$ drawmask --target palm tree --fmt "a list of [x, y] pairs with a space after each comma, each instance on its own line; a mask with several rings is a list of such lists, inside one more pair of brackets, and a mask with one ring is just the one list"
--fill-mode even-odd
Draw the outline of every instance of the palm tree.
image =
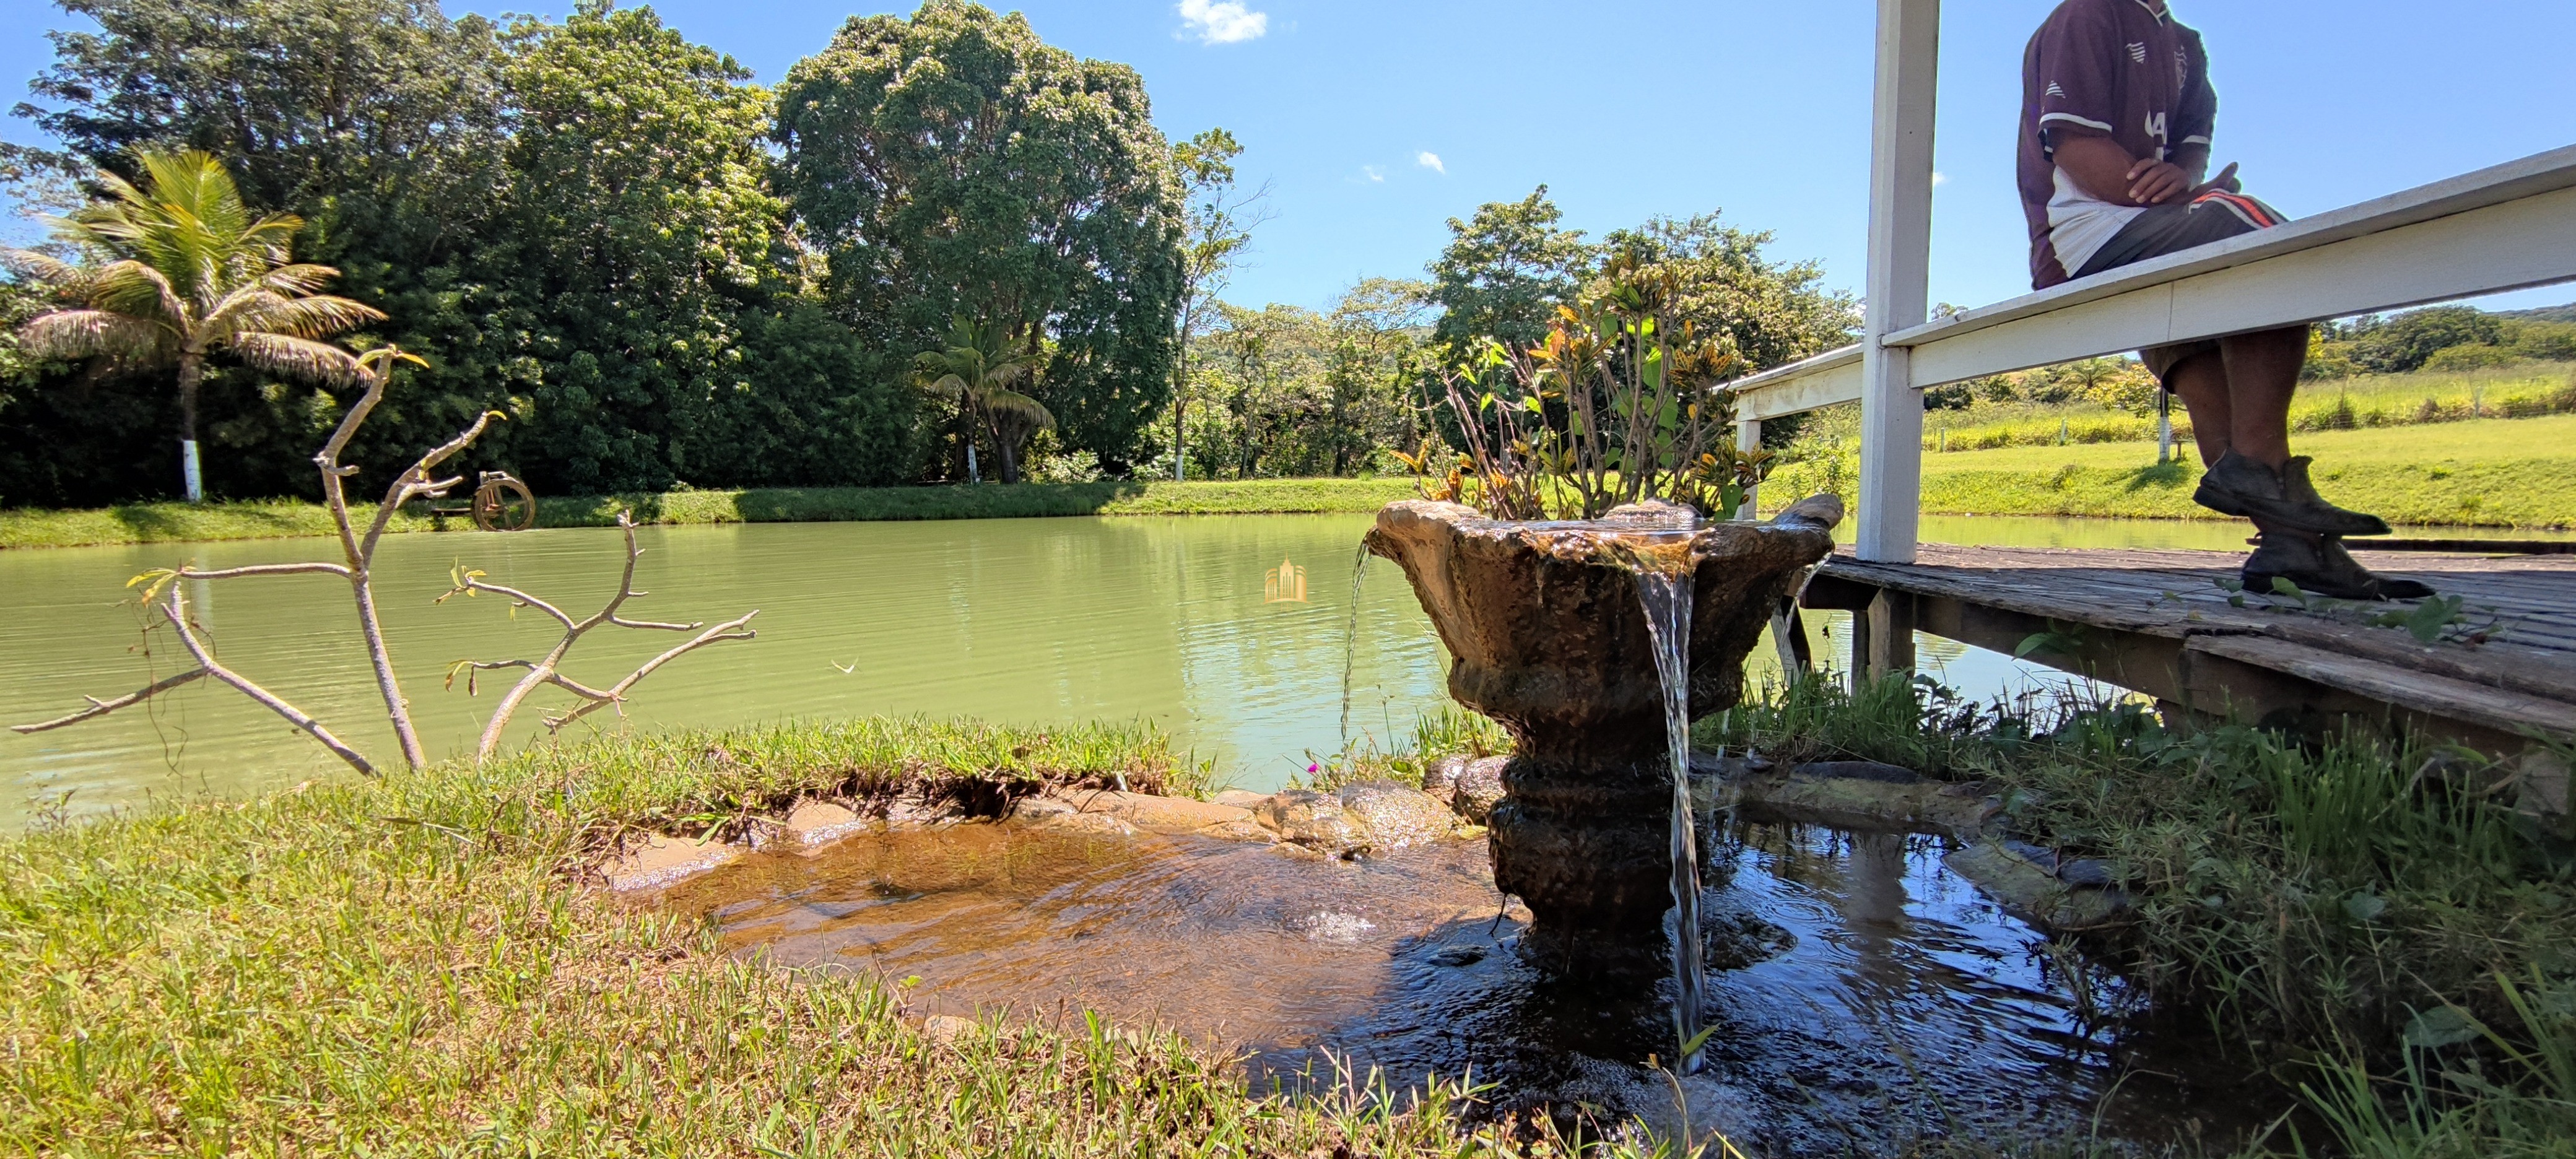
[[361, 376], [355, 357], [321, 339], [386, 316], [358, 301], [316, 292], [339, 272], [327, 266], [291, 262], [291, 240], [304, 222], [284, 213], [252, 219], [234, 181], [215, 158], [205, 152], [141, 150], [135, 155], [145, 177], [142, 189], [105, 170], [94, 177], [108, 197], [51, 223], [55, 239], [78, 249], [87, 262], [78, 266], [34, 251], [9, 250], [7, 261], [79, 305], [36, 317], [19, 330], [29, 353], [51, 358], [105, 358], [115, 370], [177, 370], [184, 489], [190, 503], [204, 498], [197, 451], [198, 394], [208, 356], [224, 350], [256, 369], [312, 380], [351, 383]]
[[[1001, 482], [1019, 482], [1018, 458], [1021, 442], [1037, 431], [1054, 427], [1055, 419], [1042, 402], [1011, 388], [1031, 376], [1037, 357], [1034, 353], [1011, 353], [1009, 338], [1002, 326], [976, 323], [962, 314], [954, 318], [945, 349], [922, 352], [916, 356], [917, 382], [925, 391], [957, 401], [973, 429], [989, 435], [1000, 457]], [[972, 433], [967, 448], [970, 476], [973, 472]]]

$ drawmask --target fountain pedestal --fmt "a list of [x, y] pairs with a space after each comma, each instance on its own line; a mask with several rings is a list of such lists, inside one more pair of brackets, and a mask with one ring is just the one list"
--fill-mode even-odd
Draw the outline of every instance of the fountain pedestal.
[[1535, 963], [1572, 975], [1650, 968], [1664, 956], [1663, 916], [1670, 908], [1672, 778], [1653, 646], [1633, 577], [1614, 554], [1624, 546], [1686, 552], [1692, 592], [1687, 681], [1693, 719], [1733, 707], [1743, 690], [1743, 661], [1801, 569], [1829, 554], [1840, 504], [1824, 496], [1796, 506], [1771, 523], [1731, 522], [1668, 531], [1670, 508], [1640, 504], [1591, 523], [1498, 522], [1459, 504], [1407, 500], [1386, 507], [1365, 540], [1371, 552], [1401, 565], [1454, 661], [1447, 686], [1456, 701], [1503, 724], [1517, 743], [1488, 825], [1497, 888], [1520, 897], [1535, 917], [1525, 949]]

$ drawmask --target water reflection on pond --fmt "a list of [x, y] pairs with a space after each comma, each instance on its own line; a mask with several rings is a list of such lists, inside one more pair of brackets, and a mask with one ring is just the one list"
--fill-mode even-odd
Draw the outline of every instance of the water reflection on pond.
[[[1275, 788], [1315, 751], [1340, 745], [1340, 692], [1355, 546], [1370, 517], [1291, 515], [749, 525], [645, 529], [637, 616], [718, 620], [758, 607], [760, 639], [692, 654], [639, 687], [630, 712], [642, 728], [727, 726], [797, 718], [920, 713], [1032, 724], [1091, 719], [1152, 720], [1246, 788]], [[347, 771], [310, 741], [231, 691], [202, 681], [142, 710], [31, 738], [0, 733], [0, 830], [16, 830], [33, 809], [62, 801], [74, 815], [170, 795], [253, 792]], [[459, 563], [583, 611], [612, 590], [619, 545], [611, 530], [551, 531], [389, 537], [378, 558], [380, 600], [397, 664], [433, 757], [462, 752], [492, 700], [440, 687], [449, 661], [534, 654], [554, 639], [547, 623], [487, 599], [431, 604]], [[320, 540], [0, 551], [0, 724], [48, 718], [77, 707], [80, 695], [121, 695], [175, 669], [170, 655], [144, 655], [126, 579], [185, 559], [215, 567], [319, 558], [331, 548]], [[327, 576], [201, 584], [191, 598], [230, 665], [262, 680], [381, 760], [395, 751], [360, 654], [344, 588]], [[1359, 588], [1353, 732], [1401, 738], [1419, 712], [1443, 703], [1446, 659], [1398, 571], [1379, 564]], [[1926, 539], [2032, 545], [2231, 547], [2243, 532], [2230, 523], [1926, 517]], [[1925, 638], [1926, 667], [1980, 699], [2015, 689], [2035, 673], [2005, 657]], [[575, 679], [609, 680], [672, 641], [656, 633], [590, 638], [568, 668]], [[1303, 570], [1303, 601], [1275, 599], [1282, 560]], [[1814, 620], [1827, 656], [1842, 642], [1838, 613]], [[514, 741], [537, 735], [536, 712], [523, 712]], [[1751, 658], [1756, 681], [1773, 662], [1766, 646]], [[621, 727], [605, 713], [581, 727]]]
[[[1500, 904], [1483, 841], [1448, 842], [1353, 863], [1198, 837], [1100, 836], [1002, 823], [859, 837], [812, 855], [761, 855], [675, 889], [658, 904], [714, 917], [735, 953], [765, 953], [784, 966], [863, 970], [890, 979], [920, 976], [908, 999], [916, 1012], [1066, 1017], [1094, 1009], [1125, 1025], [1161, 1024], [1203, 1042], [1244, 1051], [1254, 1083], [1376, 1067], [1401, 1086], [1431, 1073], [1495, 1082], [1498, 1105], [1589, 1102], [1607, 1115], [1665, 1116], [1672, 1087], [1642, 1064], [1671, 1045], [1669, 985], [1626, 993], [1543, 980], [1512, 948], [1528, 913]], [[1709, 1068], [1684, 1082], [1694, 1123], [1719, 1125], [1754, 1154], [1881, 1154], [1912, 1138], [1959, 1132], [1994, 1138], [2101, 1130], [2106, 1137], [2154, 1141], [2242, 1132], [2287, 1101], [2278, 1090], [2234, 1083], [2194, 1043], [2116, 1029], [2120, 984], [2097, 971], [2070, 983], [2067, 952], [1945, 870], [1938, 838], [1744, 824], [1710, 841], [1705, 928], [1711, 966]]]

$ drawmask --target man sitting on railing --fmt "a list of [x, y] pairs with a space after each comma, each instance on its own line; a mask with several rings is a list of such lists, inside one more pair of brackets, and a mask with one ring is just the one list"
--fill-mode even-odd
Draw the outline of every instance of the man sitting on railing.
[[[2026, 49], [2017, 178], [2031, 232], [2034, 288], [2045, 287], [2278, 224], [2282, 219], [2271, 207], [2241, 193], [2233, 164], [2206, 181], [2216, 102], [2199, 33], [2176, 23], [2161, 0], [2066, 0], [2045, 21]], [[2380, 517], [2336, 507], [2320, 498], [2309, 478], [2309, 459], [2288, 453], [2288, 411], [2309, 340], [2303, 325], [2141, 350], [2141, 361], [2188, 409], [2206, 471], [2194, 497], [2203, 507], [2250, 519], [2262, 534], [2242, 573], [2248, 588], [2268, 592], [2278, 577], [2306, 591], [2341, 598], [2413, 598], [2432, 594], [2422, 583], [2373, 575], [2343, 550], [2341, 536], [2388, 534]]]

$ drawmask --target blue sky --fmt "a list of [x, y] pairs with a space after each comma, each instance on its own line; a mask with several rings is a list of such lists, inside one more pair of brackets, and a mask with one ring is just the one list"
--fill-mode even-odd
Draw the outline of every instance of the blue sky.
[[[1229, 298], [1320, 305], [1362, 275], [1417, 276], [1447, 237], [1444, 220], [1547, 183], [1570, 224], [1596, 234], [1648, 218], [1722, 208], [1732, 224], [1776, 231], [1775, 256], [1821, 259], [1835, 287], [1857, 288], [1863, 262], [1872, 5], [1865, 2], [1430, 2], [1426, 0], [1037, 0], [1022, 7], [1042, 37], [1083, 55], [1127, 62], [1142, 72], [1163, 130], [1176, 137], [1221, 124], [1245, 142], [1244, 176], [1273, 184], [1273, 212]], [[2487, 0], [2457, 5], [2358, 0], [2174, 0], [2174, 11], [2208, 38], [2221, 102], [2216, 159], [2239, 161], [2249, 189], [2294, 215], [2313, 213], [2576, 141], [2575, 5], [2563, 0]], [[2020, 49], [2050, 0], [1971, 0], [1949, 4], [1942, 46], [1933, 298], [1972, 306], [2027, 290], [2026, 240], [2010, 177]], [[654, 6], [669, 23], [774, 81], [857, 10], [846, 0], [671, 0]], [[36, 0], [0, 0], [0, 75], [14, 88], [50, 59], [41, 32], [64, 18]], [[2493, 299], [2496, 307], [2576, 300], [2563, 286]], [[7, 119], [0, 136], [32, 141], [30, 126]], [[571, 0], [518, 6], [560, 15]]]

